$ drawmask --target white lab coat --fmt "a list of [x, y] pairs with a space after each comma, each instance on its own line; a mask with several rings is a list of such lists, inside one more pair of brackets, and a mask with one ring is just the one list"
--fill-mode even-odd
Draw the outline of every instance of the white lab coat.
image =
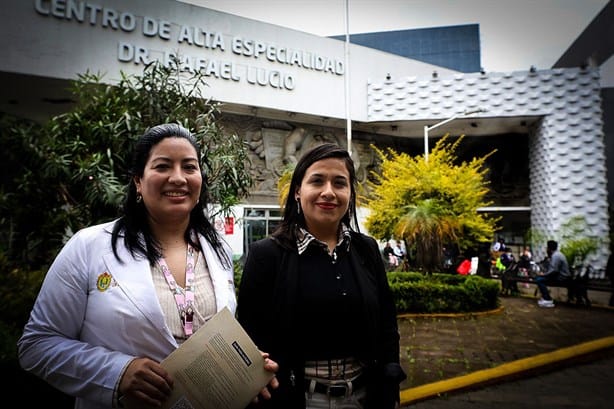
[[[70, 395], [77, 396], [75, 408], [111, 408], [113, 404], [113, 393], [124, 368], [134, 357], [148, 357], [160, 362], [178, 346], [166, 324], [155, 290], [148, 260], [144, 258], [136, 259], [128, 252], [122, 239], [118, 240], [117, 249], [123, 265], [115, 258], [111, 246], [111, 233], [114, 222], [84, 228], [72, 236], [60, 252], [48, 271], [22, 336], [18, 342], [18, 353], [21, 366], [46, 380], [55, 387]], [[236, 300], [232, 269], [225, 269], [206, 240], [199, 238], [213, 283], [218, 311], [227, 306], [234, 315], [236, 308]]]

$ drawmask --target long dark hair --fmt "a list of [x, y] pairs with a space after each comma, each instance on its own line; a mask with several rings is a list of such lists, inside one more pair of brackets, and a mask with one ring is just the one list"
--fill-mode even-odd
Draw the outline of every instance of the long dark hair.
[[330, 158], [338, 158], [344, 161], [350, 177], [350, 184], [351, 192], [348, 209], [340, 221], [353, 230], [359, 232], [359, 229], [356, 212], [356, 174], [354, 164], [348, 151], [335, 144], [329, 143], [324, 143], [313, 148], [308, 151], [300, 158], [295, 167], [290, 184], [286, 201], [284, 206], [283, 219], [279, 226], [271, 235], [286, 245], [291, 246], [296, 243], [296, 226], [305, 227], [305, 221], [303, 212], [298, 212], [298, 204], [294, 197], [294, 193], [301, 184], [307, 170], [311, 165], [318, 161]]
[[[139, 139], [134, 148], [130, 171], [130, 179], [127, 189], [127, 194], [123, 206], [123, 214], [115, 225], [112, 234], [112, 247], [116, 258], [121, 261], [117, 251], [117, 245], [118, 237], [123, 234], [126, 247], [133, 256], [138, 255], [146, 257], [153, 266], [162, 256], [160, 246], [152, 236], [148, 222], [146, 209], [143, 201], [137, 202], [137, 192], [134, 178], [143, 176], [145, 166], [149, 158], [152, 148], [165, 138], [173, 137], [186, 139], [194, 148], [200, 158], [200, 147], [197, 141], [190, 131], [180, 125], [172, 123], [168, 123], [155, 126], [147, 130]], [[206, 193], [207, 187], [206, 176], [203, 172], [200, 199], [191, 212], [189, 224], [184, 236], [188, 243], [198, 250], [202, 250], [199, 241], [192, 238], [191, 231], [201, 234], [211, 244], [223, 265], [227, 267], [232, 267], [232, 262], [224, 248], [222, 240], [208, 219], [205, 213], [208, 197]]]

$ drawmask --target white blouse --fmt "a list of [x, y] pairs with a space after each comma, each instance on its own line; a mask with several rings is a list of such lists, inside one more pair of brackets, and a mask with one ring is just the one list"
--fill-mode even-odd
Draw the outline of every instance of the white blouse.
[[[193, 326], [194, 333], [208, 320], [216, 313], [216, 300], [212, 280], [205, 259], [198, 250], [195, 254], [196, 259], [195, 268], [195, 287], [194, 298], [195, 308]], [[157, 295], [163, 312], [165, 316], [166, 323], [179, 345], [186, 339], [179, 312], [174, 296], [168, 284], [160, 267], [157, 263], [152, 269], [153, 280]], [[177, 287], [182, 291], [185, 290], [181, 287]]]

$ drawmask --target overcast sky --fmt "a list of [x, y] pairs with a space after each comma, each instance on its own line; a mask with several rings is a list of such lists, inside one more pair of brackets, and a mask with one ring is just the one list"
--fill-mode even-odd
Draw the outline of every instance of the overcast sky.
[[[608, 2], [608, 0], [349, 0], [349, 33], [359, 33], [469, 24], [479, 24], [482, 66], [488, 71], [504, 72], [528, 69], [532, 64], [540, 69], [550, 68]], [[346, 0], [179, 0], [217, 10], [322, 36], [345, 34], [345, 10]]]

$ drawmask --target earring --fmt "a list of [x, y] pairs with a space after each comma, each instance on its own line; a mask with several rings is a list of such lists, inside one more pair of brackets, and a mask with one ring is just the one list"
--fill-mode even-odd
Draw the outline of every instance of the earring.
[[296, 200], [297, 206], [297, 214], [300, 214], [301, 212], [300, 198], [298, 197], [294, 200]]
[[136, 203], [141, 203], [142, 201], [142, 195], [139, 193], [137, 193], [136, 199]]

